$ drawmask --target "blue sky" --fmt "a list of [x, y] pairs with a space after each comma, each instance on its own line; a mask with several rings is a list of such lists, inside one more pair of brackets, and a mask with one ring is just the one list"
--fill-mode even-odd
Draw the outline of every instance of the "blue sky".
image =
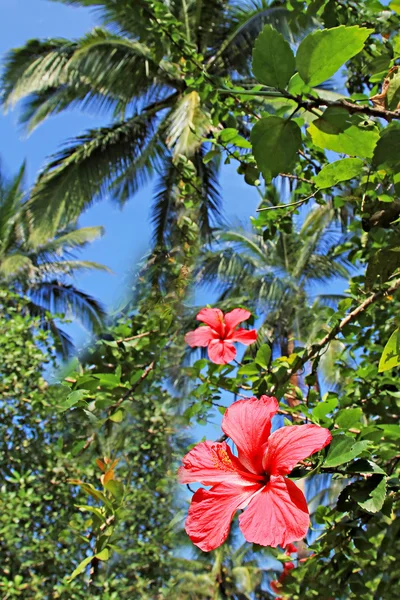
[[[152, 190], [150, 186], [133, 197], [122, 210], [108, 199], [90, 208], [80, 219], [80, 226], [103, 225], [106, 230], [104, 237], [83, 252], [82, 258], [103, 263], [112, 269], [113, 274], [97, 273], [83, 273], [76, 277], [76, 283], [86, 291], [99, 298], [110, 308], [117, 305], [123, 291], [125, 277], [147, 250], [151, 234], [149, 215], [152, 199]], [[75, 110], [49, 119], [28, 137], [18, 123], [18, 108], [0, 117], [0, 155], [5, 173], [13, 174], [26, 158], [28, 167], [28, 184], [32, 183], [38, 170], [44, 165], [46, 157], [55, 152], [65, 140], [80, 134], [85, 130], [109, 122], [107, 118], [95, 116]], [[19, 46], [32, 38], [61, 37], [74, 38], [83, 34], [99, 22], [94, 11], [64, 5], [46, 0], [0, 0], [0, 54], [2, 58], [10, 48]], [[237, 175], [234, 166], [223, 167], [221, 183], [226, 217], [230, 219], [237, 218], [246, 220], [255, 210], [258, 199], [257, 193], [243, 182], [243, 178]], [[77, 327], [70, 327], [70, 332], [81, 347], [88, 337], [83, 330]]]

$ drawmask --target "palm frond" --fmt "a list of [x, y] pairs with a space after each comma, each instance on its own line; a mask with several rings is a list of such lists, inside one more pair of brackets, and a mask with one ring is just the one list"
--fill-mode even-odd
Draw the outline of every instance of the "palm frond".
[[168, 243], [168, 237], [171, 226], [177, 216], [177, 188], [180, 178], [180, 174], [170, 157], [165, 156], [163, 170], [155, 189], [154, 199], [152, 209], [153, 239], [154, 244], [161, 247]]
[[35, 305], [48, 311], [53, 314], [64, 314], [68, 317], [72, 317], [81, 322], [89, 330], [95, 332], [100, 330], [104, 323], [106, 317], [106, 313], [102, 305], [90, 295], [70, 284], [66, 284], [56, 280], [41, 282], [36, 287], [31, 289], [29, 296]]
[[2, 176], [0, 180], [0, 256], [7, 248], [10, 242], [9, 237], [11, 231], [19, 214], [19, 209], [24, 197], [23, 185], [26, 169], [25, 163], [23, 163], [18, 173], [10, 182], [6, 182]]
[[183, 96], [170, 114], [166, 142], [168, 147], [172, 149], [175, 157], [181, 154], [191, 158], [201, 144], [202, 140], [211, 129], [211, 123], [201, 106], [200, 97], [196, 91], [191, 91]]
[[25, 46], [11, 50], [6, 56], [2, 79], [2, 101], [7, 109], [23, 98], [33, 93], [37, 93], [52, 87], [57, 87], [67, 83], [67, 76], [66, 67], [77, 46], [75, 42], [60, 38], [47, 40], [29, 40]]
[[78, 271], [87, 270], [97, 270], [110, 273], [112, 272], [107, 266], [93, 261], [77, 260], [63, 260], [57, 261], [53, 260], [53, 261], [44, 262], [35, 268], [35, 278], [43, 279], [47, 276], [51, 276], [72, 275]]
[[90, 243], [104, 235], [104, 228], [101, 226], [91, 226], [93, 227], [88, 227], [76, 229], [58, 235], [54, 238], [47, 241], [36, 248], [36, 252], [40, 255], [54, 253], [59, 255], [67, 251], [78, 249], [82, 249]]
[[6, 256], [0, 260], [0, 277], [1, 277], [7, 280], [15, 278], [22, 275], [26, 278], [32, 275], [35, 269], [33, 264], [30, 258], [23, 254], [17, 252], [17, 253]]
[[154, 126], [154, 116], [145, 114], [135, 116], [128, 120], [110, 126], [91, 130], [75, 139], [70, 145], [56, 155], [38, 179], [32, 191], [32, 197], [29, 205], [37, 225], [37, 232], [45, 237], [54, 232], [61, 222], [67, 223], [77, 218], [83, 210], [107, 191], [108, 187], [117, 176], [140, 156], [141, 148], [152, 134]]
[[222, 201], [219, 183], [218, 181], [219, 163], [214, 159], [204, 164], [203, 158], [206, 152], [203, 145], [196, 153], [192, 160], [195, 165], [200, 188], [199, 225], [200, 232], [203, 240], [211, 241], [210, 240], [216, 227], [221, 227], [223, 223], [221, 212], [222, 205]]

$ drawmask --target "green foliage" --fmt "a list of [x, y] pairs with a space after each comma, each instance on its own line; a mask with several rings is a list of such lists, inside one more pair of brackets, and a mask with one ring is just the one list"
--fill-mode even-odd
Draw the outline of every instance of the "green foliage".
[[315, 176], [314, 181], [315, 185], [320, 189], [330, 188], [344, 181], [347, 181], [359, 176], [363, 168], [363, 161], [359, 159], [346, 158], [348, 159], [342, 159], [329, 164], [323, 167], [319, 173]]
[[285, 89], [295, 69], [295, 59], [292, 51], [288, 43], [280, 33], [268, 24], [257, 39], [253, 51], [253, 62], [252, 64], [253, 72], [257, 80], [265, 85], [281, 89]]
[[350, 116], [346, 109], [339, 107], [330, 107], [325, 110], [322, 116], [315, 120], [309, 127], [308, 132], [314, 144], [320, 148], [363, 158], [371, 158], [379, 138], [379, 134], [376, 125], [369, 121], [366, 121], [362, 116], [356, 115]]
[[315, 86], [322, 83], [334, 75], [340, 67], [363, 49], [366, 39], [375, 30], [362, 28], [356, 26], [346, 27], [342, 25], [335, 28], [316, 31], [310, 34], [303, 40], [298, 49], [296, 57], [296, 65], [300, 75], [304, 82], [311, 86]]
[[253, 126], [251, 133], [251, 139], [254, 155], [258, 166], [267, 181], [282, 172], [291, 171], [296, 159], [296, 154], [301, 144], [301, 133], [300, 129], [296, 123], [292, 121], [288, 121], [276, 116], [261, 119]]
[[[181, 522], [188, 493], [173, 500], [178, 460], [184, 453], [183, 427], [220, 422], [227, 407], [239, 397], [273, 393], [279, 400], [279, 419], [286, 424], [318, 423], [332, 431], [331, 446], [295, 467], [290, 476], [307, 491], [313, 529], [298, 545], [304, 558], [283, 580], [280, 596], [287, 599], [337, 598], [373, 600], [392, 597], [399, 580], [399, 427], [398, 336], [399, 251], [399, 134], [397, 57], [399, 17], [395, 2], [388, 8], [379, 2], [281, 2], [275, 5], [214, 2], [77, 0], [70, 3], [97, 7], [105, 25], [74, 42], [65, 40], [33, 41], [7, 56], [4, 79], [4, 103], [27, 99], [25, 119], [31, 127], [75, 103], [95, 109], [107, 107], [113, 115], [109, 126], [86, 133], [54, 158], [36, 182], [28, 209], [35, 218], [47, 213], [50, 229], [77, 217], [82, 209], [110, 189], [122, 203], [155, 173], [158, 178], [154, 208], [154, 251], [139, 275], [134, 298], [93, 345], [65, 371], [59, 385], [48, 385], [41, 376], [42, 366], [53, 359], [53, 348], [22, 300], [3, 293], [4, 310], [0, 319], [4, 424], [0, 449], [5, 474], [1, 500], [0, 557], [5, 574], [0, 581], [5, 593], [34, 598], [159, 598], [256, 600], [272, 596], [270, 581], [278, 579], [285, 550], [242, 545], [234, 520], [232, 537], [212, 554], [199, 553], [182, 534]], [[185, 353], [183, 335], [194, 327], [196, 310], [190, 306], [194, 282], [208, 287], [224, 311], [240, 306], [251, 310], [258, 329], [258, 342], [249, 346], [234, 364], [220, 365]], [[235, 163], [245, 182], [259, 190], [260, 206], [250, 228], [214, 228], [219, 203], [218, 168], [222, 161]], [[29, 270], [29, 252], [11, 252], [1, 262], [2, 277]], [[44, 243], [53, 251], [80, 247], [86, 235], [73, 230]], [[1, 241], [12, 229], [13, 202], [0, 204]], [[339, 279], [346, 280], [346, 294], [332, 293], [328, 286]], [[330, 77], [342, 88], [333, 92]]]
[[392, 334], [384, 348], [382, 355], [380, 359], [378, 368], [379, 372], [383, 372], [392, 369], [396, 367], [400, 364], [400, 330], [396, 329]]

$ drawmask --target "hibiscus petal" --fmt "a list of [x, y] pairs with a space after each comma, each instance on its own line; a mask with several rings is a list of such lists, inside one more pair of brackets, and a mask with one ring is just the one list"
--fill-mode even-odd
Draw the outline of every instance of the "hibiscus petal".
[[225, 322], [227, 326], [230, 330], [234, 329], [237, 325], [248, 319], [252, 315], [249, 311], [239, 308], [237, 308], [225, 314]]
[[287, 544], [305, 538], [309, 527], [309, 514], [306, 500], [300, 489], [290, 480], [281, 476], [272, 476], [268, 484], [252, 499], [247, 508], [239, 517], [240, 528], [246, 540], [261, 545], [275, 547], [279, 545], [283, 547]]
[[228, 408], [224, 415], [222, 426], [224, 433], [232, 439], [238, 448], [239, 459], [246, 468], [254, 473], [259, 473], [263, 472], [262, 465], [262, 459], [271, 428], [271, 420], [278, 409], [278, 402], [275, 397], [261, 396], [260, 400], [254, 397], [247, 400], [241, 400], [236, 402]]
[[208, 326], [202, 326], [197, 329], [193, 331], [189, 332], [185, 336], [185, 341], [189, 346], [194, 347], [205, 347], [216, 337], [216, 333]]
[[240, 328], [238, 330], [233, 332], [232, 336], [229, 339], [234, 342], [239, 342], [247, 346], [253, 343], [257, 340], [257, 331], [253, 329], [254, 330], [248, 330]]
[[237, 509], [246, 506], [249, 501], [254, 494], [260, 487], [259, 485], [243, 488], [239, 486], [232, 486], [221, 484], [208, 490], [202, 489], [197, 490], [193, 496], [185, 525], [185, 529], [193, 543], [206, 552], [213, 550], [222, 544], [227, 539], [232, 518]]
[[227, 364], [235, 358], [236, 354], [236, 350], [232, 343], [222, 340], [217, 339], [213, 339], [210, 343], [208, 347], [208, 354], [211, 361], [217, 364]]
[[224, 318], [224, 314], [220, 309], [216, 308], [204, 308], [197, 314], [196, 319], [205, 323], [212, 328], [222, 336], [223, 336], [225, 331]]
[[285, 426], [272, 433], [268, 441], [268, 446], [263, 461], [263, 467], [266, 472], [270, 474], [280, 474], [282, 475], [290, 473], [299, 461], [304, 459], [323, 448], [330, 443], [332, 437], [328, 429], [313, 424]]
[[221, 482], [240, 485], [254, 485], [256, 476], [246, 472], [240, 462], [232, 453], [231, 448], [224, 442], [220, 443], [216, 442], [206, 441], [198, 444], [183, 458], [183, 466], [178, 470], [178, 475], [180, 483], [185, 483], [200, 482], [205, 485], [214, 485]]

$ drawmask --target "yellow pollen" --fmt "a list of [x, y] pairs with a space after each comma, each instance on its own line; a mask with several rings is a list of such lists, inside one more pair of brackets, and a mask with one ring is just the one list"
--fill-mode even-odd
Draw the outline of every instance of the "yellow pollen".
[[212, 459], [215, 467], [221, 470], [228, 471], [233, 471], [234, 469], [232, 462], [226, 450], [222, 448], [213, 448], [213, 455]]

